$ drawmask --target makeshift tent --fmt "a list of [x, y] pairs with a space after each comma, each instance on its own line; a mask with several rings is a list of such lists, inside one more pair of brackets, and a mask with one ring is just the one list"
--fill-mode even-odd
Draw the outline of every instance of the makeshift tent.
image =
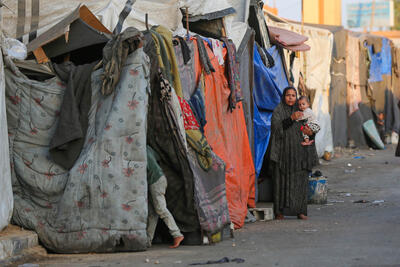
[[125, 66], [122, 70], [119, 84], [110, 96], [102, 96], [100, 92], [102, 69], [95, 71], [92, 75], [92, 104], [89, 116], [89, 126], [82, 152], [72, 168], [69, 172], [53, 162], [49, 156], [49, 144], [56, 127], [65, 88], [65, 84], [56, 78], [41, 82], [31, 80], [18, 71], [10, 60], [7, 61], [6, 78], [7, 107], [13, 186], [15, 201], [13, 221], [19, 225], [37, 232], [42, 243], [51, 250], [58, 252], [95, 252], [143, 250], [147, 247], [146, 222], [147, 218], [146, 151], [146, 125], [149, 60], [140, 47], [127, 58]]
[[[1, 171], [0, 180], [0, 231], [7, 226], [11, 218], [13, 209], [13, 196], [11, 184], [10, 162], [9, 153], [9, 148], [7, 126], [5, 92], [5, 80], [3, 60], [3, 52], [0, 48], [0, 138], [1, 142], [0, 151], [0, 173]], [[4, 46], [4, 37], [2, 33], [0, 33], [0, 42], [2, 49]]]
[[[180, 80], [182, 91], [178, 96], [189, 101], [198, 86], [194, 74], [195, 55], [198, 55], [197, 47], [191, 42], [187, 42], [191, 59], [184, 64], [181, 48], [176, 47], [168, 52], [171, 60], [159, 62], [155, 42], [147, 32], [146, 37], [146, 51], [149, 55], [151, 60], [151, 87], [152, 94], [149, 102], [148, 143], [157, 151], [161, 158], [161, 166], [168, 180], [168, 184], [166, 196], [168, 208], [173, 215], [180, 229], [185, 235], [186, 244], [201, 244], [201, 230], [208, 235], [216, 233], [221, 230], [229, 221], [229, 217], [226, 200], [224, 166], [223, 162], [213, 153], [213, 168], [206, 171], [201, 168], [198, 162], [198, 156], [190, 146], [179, 132], [179, 120], [183, 120], [182, 115], [177, 116], [170, 112], [175, 103], [163, 95], [167, 93], [161, 85], [161, 79], [157, 67], [162, 64], [167, 72], [168, 64], [175, 65], [174, 81]], [[172, 43], [167, 44], [172, 48]], [[153, 30], [152, 35], [156, 36]]]
[[[241, 102], [237, 103], [236, 108], [231, 112], [228, 108], [230, 91], [225, 71], [225, 66], [219, 64], [218, 59], [214, 55], [210, 48], [206, 46], [207, 55], [215, 72], [204, 73], [206, 117], [205, 135], [214, 152], [225, 162], [226, 178], [225, 178], [229, 212], [230, 217], [236, 228], [242, 227], [247, 213], [247, 206], [255, 207], [255, 180], [254, 167], [248, 138], [243, 110], [243, 106]], [[196, 76], [200, 78], [203, 69], [199, 59], [196, 63]], [[226, 62], [227, 52], [225, 47], [223, 54]]]
[[[294, 61], [300, 61], [292, 66], [297, 66], [297, 70], [292, 67], [294, 85], [298, 85], [299, 76], [301, 72], [305, 80], [305, 85], [311, 90], [315, 90], [315, 95], [312, 107], [313, 111], [316, 115], [321, 127], [321, 129], [316, 136], [315, 141], [318, 154], [320, 157], [326, 152], [333, 152], [333, 146], [331, 122], [329, 111], [329, 90], [331, 78], [330, 74], [330, 70], [333, 42], [333, 34], [326, 30], [308, 26], [303, 26], [287, 22], [267, 12], [266, 20], [268, 25], [277, 27], [295, 32], [307, 36], [309, 39], [305, 42], [312, 49], [304, 53], [300, 53], [300, 58], [294, 58]], [[285, 62], [287, 66], [291, 66], [290, 62]], [[288, 57], [285, 58], [288, 61]]]
[[333, 143], [335, 147], [346, 147], [348, 143], [348, 118], [346, 98], [347, 97], [346, 62], [346, 49], [347, 31], [342, 27], [324, 27], [332, 32], [334, 36], [333, 50], [332, 54], [331, 71], [331, 83], [329, 97], [329, 105], [332, 122], [332, 131]]
[[[399, 132], [399, 110], [397, 106], [397, 102], [393, 95], [392, 84], [392, 56], [391, 45], [389, 39], [383, 38], [379, 38], [382, 42], [382, 46], [381, 51], [375, 51], [373, 44], [370, 45], [366, 44], [369, 54], [370, 59], [369, 72], [369, 77], [368, 82], [371, 89], [371, 98], [374, 104], [373, 106], [375, 114], [378, 118], [383, 113], [383, 118], [381, 117], [377, 123], [378, 128], [381, 128], [381, 138], [384, 138], [384, 135], [390, 136], [393, 131]], [[385, 122], [385, 125], [382, 125], [382, 118]]]

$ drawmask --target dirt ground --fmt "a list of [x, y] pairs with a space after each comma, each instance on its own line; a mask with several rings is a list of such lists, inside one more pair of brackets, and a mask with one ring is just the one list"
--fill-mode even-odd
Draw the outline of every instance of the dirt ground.
[[[302, 221], [292, 218], [281, 221], [258, 222], [246, 225], [242, 229], [235, 231], [235, 238], [210, 246], [183, 246], [177, 249], [169, 249], [167, 245], [157, 245], [145, 252], [134, 253], [63, 255], [49, 255], [47, 258], [31, 262], [43, 266], [139, 266], [188, 266], [193, 263], [220, 259], [224, 257], [245, 259], [243, 263], [231, 263], [208, 265], [213, 266], [400, 266], [400, 158], [394, 158], [394, 147], [390, 146], [383, 151], [367, 150], [339, 150], [331, 162], [324, 161], [319, 168], [328, 179], [329, 192], [327, 205], [309, 205], [309, 221]], [[368, 203], [353, 203], [363, 199]]]

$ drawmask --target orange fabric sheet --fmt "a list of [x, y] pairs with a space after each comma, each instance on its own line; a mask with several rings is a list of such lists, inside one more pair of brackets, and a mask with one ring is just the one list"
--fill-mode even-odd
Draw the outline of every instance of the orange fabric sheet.
[[[213, 150], [226, 163], [226, 186], [228, 205], [231, 220], [234, 224], [236, 229], [242, 227], [247, 213], [247, 207], [255, 207], [255, 170], [248, 137], [242, 103], [240, 102], [232, 113], [228, 109], [228, 98], [230, 94], [230, 90], [227, 79], [225, 75], [225, 66], [220, 66], [217, 59], [209, 48], [205, 42], [208, 55], [214, 68], [216, 71], [208, 75], [204, 73], [205, 87], [206, 120], [205, 133], [206, 138]], [[197, 45], [196, 40], [193, 40], [195, 45], [195, 52], [196, 75], [199, 80], [202, 69], [197, 52]], [[223, 50], [224, 56], [226, 56], [226, 49]]]

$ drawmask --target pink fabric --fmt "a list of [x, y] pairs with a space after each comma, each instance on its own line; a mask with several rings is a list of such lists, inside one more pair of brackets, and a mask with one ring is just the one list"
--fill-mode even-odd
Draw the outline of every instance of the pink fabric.
[[276, 42], [284, 46], [297, 46], [302, 44], [308, 40], [308, 37], [299, 34], [288, 30], [276, 27], [268, 26], [270, 27], [268, 27], [272, 43]]

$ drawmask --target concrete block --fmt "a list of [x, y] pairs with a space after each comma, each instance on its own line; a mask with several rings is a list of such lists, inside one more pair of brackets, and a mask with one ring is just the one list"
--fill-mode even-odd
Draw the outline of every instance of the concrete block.
[[13, 225], [9, 225], [5, 230], [0, 233], [0, 263], [6, 260], [22, 254], [24, 253], [24, 251], [38, 246], [38, 238], [37, 234], [31, 231], [23, 230], [19, 227]]
[[265, 202], [260, 202], [256, 204], [256, 208], [249, 208], [249, 211], [256, 217], [257, 221], [269, 221], [274, 219], [273, 203]]

